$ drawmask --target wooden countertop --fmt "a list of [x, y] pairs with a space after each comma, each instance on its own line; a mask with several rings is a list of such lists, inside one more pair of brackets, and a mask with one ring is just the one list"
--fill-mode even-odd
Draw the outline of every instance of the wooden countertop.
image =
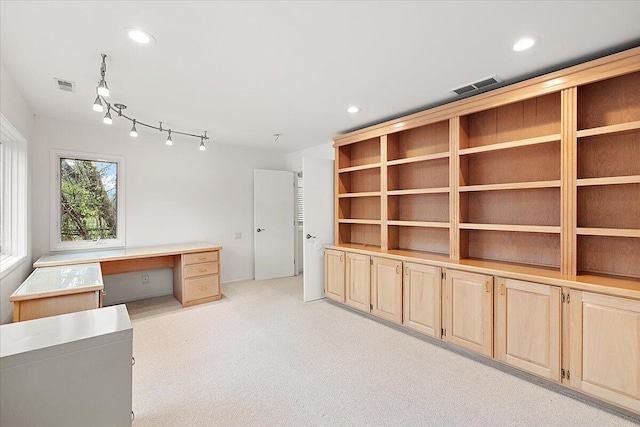
[[555, 269], [494, 261], [472, 259], [452, 260], [446, 255], [406, 250], [383, 250], [379, 247], [356, 244], [344, 244], [340, 245], [328, 245], [325, 249], [341, 250], [369, 255], [395, 259], [402, 261], [415, 262], [425, 262], [431, 265], [483, 274], [536, 282], [551, 285], [568, 287], [573, 289], [599, 293], [605, 292], [612, 295], [640, 300], [640, 280], [607, 276], [599, 276], [588, 274], [573, 276], [564, 275]]
[[99, 263], [89, 263], [77, 265], [67, 265], [39, 268], [35, 269], [31, 274], [18, 288], [9, 298], [10, 302], [19, 301], [79, 293], [101, 290], [104, 288], [101, 269]]
[[44, 255], [32, 265], [37, 268], [74, 264], [80, 264], [119, 260], [166, 256], [207, 251], [220, 250], [222, 246], [217, 246], [204, 242], [198, 242], [196, 243], [188, 243], [164, 245], [105, 250], [81, 252], [66, 252]]

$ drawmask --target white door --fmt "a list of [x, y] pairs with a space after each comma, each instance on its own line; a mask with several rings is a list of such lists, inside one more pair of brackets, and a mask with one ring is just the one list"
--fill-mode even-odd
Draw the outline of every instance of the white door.
[[290, 171], [262, 170], [254, 170], [254, 218], [255, 280], [261, 280], [282, 277], [294, 276], [294, 173]]
[[303, 265], [304, 272], [303, 281], [303, 298], [305, 302], [319, 299], [324, 297], [324, 246], [333, 244], [334, 240], [334, 184], [334, 161], [330, 160], [304, 157], [302, 162], [304, 183], [303, 196]]

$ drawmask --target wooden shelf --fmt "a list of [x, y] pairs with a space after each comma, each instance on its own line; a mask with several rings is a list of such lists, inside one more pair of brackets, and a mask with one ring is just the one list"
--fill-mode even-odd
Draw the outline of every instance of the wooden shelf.
[[371, 164], [368, 164], [350, 167], [342, 168], [337, 171], [340, 173], [345, 173], [358, 171], [363, 170], [379, 168], [381, 167], [381, 163], [375, 163]]
[[503, 190], [535, 189], [540, 188], [557, 188], [561, 187], [561, 180], [554, 180], [552, 181], [545, 181], [523, 182], [512, 183], [496, 184], [475, 185], [467, 186], [462, 186], [458, 189], [461, 192], [492, 191]]
[[438, 153], [432, 154], [413, 157], [391, 160], [387, 162], [387, 166], [391, 166], [403, 164], [413, 163], [438, 159], [449, 158], [449, 152]]
[[529, 225], [516, 225], [494, 224], [484, 224], [464, 223], [460, 223], [458, 228], [465, 230], [476, 230], [499, 231], [517, 232], [536, 233], [541, 233], [558, 234], [562, 231], [560, 226], [551, 226]]
[[398, 190], [389, 190], [386, 195], [392, 196], [411, 195], [426, 194], [430, 194], [449, 193], [450, 191], [449, 187], [439, 187], [435, 188], [424, 188], [420, 189]]
[[361, 192], [359, 193], [343, 193], [338, 195], [339, 198], [347, 198], [366, 197], [377, 197], [381, 196], [381, 192]]
[[577, 179], [577, 186], [588, 186], [609, 185], [632, 184], [636, 184], [640, 183], [640, 175], [635, 175], [631, 176], [620, 176], [614, 177], [592, 178]]
[[447, 222], [437, 222], [415, 221], [408, 221], [392, 220], [388, 220], [387, 223], [390, 226], [407, 226], [414, 227], [437, 228], [450, 228], [450, 224]]
[[594, 236], [624, 237], [633, 237], [640, 238], [640, 230], [636, 229], [628, 229], [606, 228], [597, 228], [577, 227], [577, 235]]
[[468, 148], [459, 149], [459, 155], [467, 155], [488, 152], [508, 149], [529, 146], [546, 143], [560, 141], [562, 135], [558, 134], [553, 134], [544, 136], [512, 141], [494, 144], [480, 146]]
[[378, 220], [358, 219], [338, 219], [338, 223], [345, 224], [359, 224], [376, 225], [380, 225], [382, 221]]
[[603, 135], [607, 135], [626, 132], [640, 130], [640, 121], [633, 121], [633, 122], [597, 127], [597, 128], [586, 129], [577, 131], [577, 138], [583, 138], [593, 136]]

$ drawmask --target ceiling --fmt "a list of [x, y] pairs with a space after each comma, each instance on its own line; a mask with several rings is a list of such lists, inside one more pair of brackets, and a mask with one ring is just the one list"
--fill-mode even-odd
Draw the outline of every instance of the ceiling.
[[[72, 1], [4, 1], [0, 2], [0, 58], [36, 115], [100, 124], [102, 115], [92, 111], [102, 52], [107, 54], [107, 79], [112, 95], [109, 100], [129, 105], [127, 112], [138, 120], [197, 134], [206, 129], [213, 143], [249, 146], [291, 152], [330, 141], [336, 135], [456, 98], [450, 90], [495, 75], [506, 82], [619, 49], [640, 44], [640, 1], [552, 1], [368, 2], [306, 1], [302, 2]], [[150, 32], [158, 42], [149, 46], [136, 45], [123, 35], [123, 29], [133, 27]], [[516, 53], [510, 48], [518, 38], [529, 35], [539, 40], [532, 50]], [[61, 92], [53, 78], [69, 79], [77, 84], [75, 93]], [[113, 126], [128, 128], [131, 124], [115, 117]], [[345, 112], [351, 104], [362, 109], [357, 115]], [[276, 143], [273, 133], [283, 134]]]

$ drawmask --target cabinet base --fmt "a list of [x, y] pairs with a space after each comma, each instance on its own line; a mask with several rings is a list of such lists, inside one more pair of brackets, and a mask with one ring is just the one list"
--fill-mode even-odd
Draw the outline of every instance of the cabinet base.
[[640, 415], [608, 403], [559, 384], [522, 371], [493, 359], [488, 358], [476, 353], [448, 343], [439, 339], [427, 336], [402, 326], [332, 300], [326, 299], [329, 304], [342, 308], [413, 337], [448, 350], [465, 357], [519, 378], [526, 381], [562, 395], [572, 398], [588, 405], [607, 412], [629, 421], [636, 423], [640, 423]]

